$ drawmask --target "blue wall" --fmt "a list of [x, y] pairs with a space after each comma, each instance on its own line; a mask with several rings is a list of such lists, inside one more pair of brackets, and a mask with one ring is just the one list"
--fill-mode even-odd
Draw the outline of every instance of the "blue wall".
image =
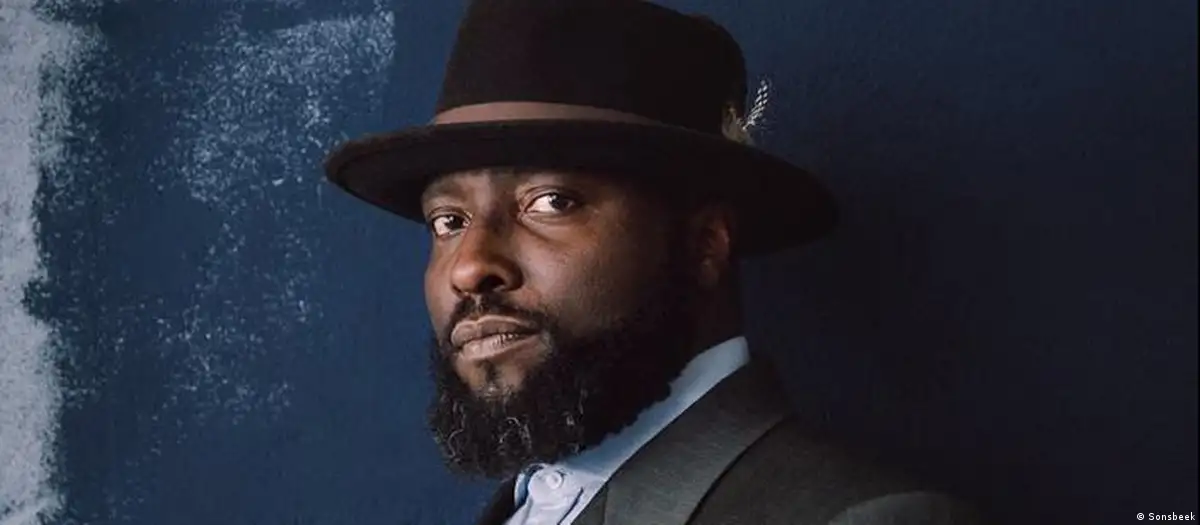
[[[822, 175], [844, 204], [847, 220], [838, 235], [807, 249], [747, 265], [746, 281], [752, 345], [784, 368], [798, 409], [872, 445], [905, 451], [916, 469], [951, 482], [1004, 517], [1027, 523], [1056, 516], [1075, 523], [1129, 523], [1137, 512], [1197, 511], [1197, 219], [1196, 1], [1078, 1], [676, 0], [671, 7], [710, 13], [743, 41], [752, 75], [769, 77], [776, 88], [759, 143]], [[462, 2], [276, 1], [171, 2], [130, 0], [47, 9], [54, 18], [92, 31], [99, 43], [70, 82], [77, 136], [64, 142], [69, 159], [47, 175], [38, 209], [48, 280], [30, 291], [34, 311], [58, 327], [65, 399], [59, 442], [63, 525], [466, 523], [478, 510], [489, 487], [455, 480], [444, 472], [423, 426], [429, 390], [423, 346], [427, 329], [420, 282], [427, 245], [422, 231], [354, 201], [323, 183], [317, 165], [329, 146], [346, 137], [429, 119]]]

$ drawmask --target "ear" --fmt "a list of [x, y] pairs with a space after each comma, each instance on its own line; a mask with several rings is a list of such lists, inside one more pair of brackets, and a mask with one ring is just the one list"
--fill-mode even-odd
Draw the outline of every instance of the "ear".
[[731, 208], [723, 205], [708, 205], [698, 210], [693, 217], [694, 244], [700, 284], [706, 288], [713, 288], [723, 281], [732, 266], [734, 232], [736, 227], [736, 218]]

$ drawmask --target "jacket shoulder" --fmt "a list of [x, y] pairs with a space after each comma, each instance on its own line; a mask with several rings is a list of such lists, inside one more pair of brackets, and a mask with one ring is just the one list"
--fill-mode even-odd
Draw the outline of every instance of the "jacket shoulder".
[[819, 437], [808, 429], [795, 417], [789, 417], [778, 424], [752, 445], [729, 467], [704, 498], [690, 522], [695, 525], [784, 523], [800, 525], [810, 523], [823, 525], [858, 504], [888, 495], [927, 490], [921, 483], [887, 467], [884, 463], [866, 453], [847, 449], [826, 438]]

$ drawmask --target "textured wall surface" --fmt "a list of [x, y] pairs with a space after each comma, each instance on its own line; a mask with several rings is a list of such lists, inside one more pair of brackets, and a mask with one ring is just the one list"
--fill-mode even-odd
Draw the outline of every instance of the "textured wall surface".
[[[423, 425], [430, 386], [423, 351], [427, 328], [420, 282], [427, 245], [423, 231], [358, 203], [323, 183], [317, 166], [330, 145], [350, 136], [423, 122], [429, 118], [462, 3], [371, 0], [0, 0], [0, 525], [468, 523], [490, 488], [445, 474]], [[948, 483], [1012, 522], [1130, 523], [1138, 514], [1197, 511], [1197, 153], [1196, 2], [845, 0], [670, 0], [668, 6], [713, 15], [742, 41], [752, 75], [772, 80], [772, 99], [756, 141], [821, 175], [843, 202], [846, 222], [836, 236], [810, 247], [745, 266], [751, 347], [778, 363], [801, 411], [865, 446], [890, 448], [914, 470]]]

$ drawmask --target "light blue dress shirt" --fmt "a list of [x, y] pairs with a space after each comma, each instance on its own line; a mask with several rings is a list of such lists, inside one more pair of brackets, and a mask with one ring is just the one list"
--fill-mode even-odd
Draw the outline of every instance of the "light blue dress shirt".
[[749, 361], [748, 345], [744, 337], [738, 336], [721, 343], [697, 355], [671, 384], [671, 393], [668, 398], [645, 409], [633, 424], [595, 446], [555, 464], [535, 464], [525, 469], [517, 478], [514, 493], [516, 513], [507, 521], [507, 525], [560, 525], [572, 523], [620, 466], [646, 443], [717, 384]]

